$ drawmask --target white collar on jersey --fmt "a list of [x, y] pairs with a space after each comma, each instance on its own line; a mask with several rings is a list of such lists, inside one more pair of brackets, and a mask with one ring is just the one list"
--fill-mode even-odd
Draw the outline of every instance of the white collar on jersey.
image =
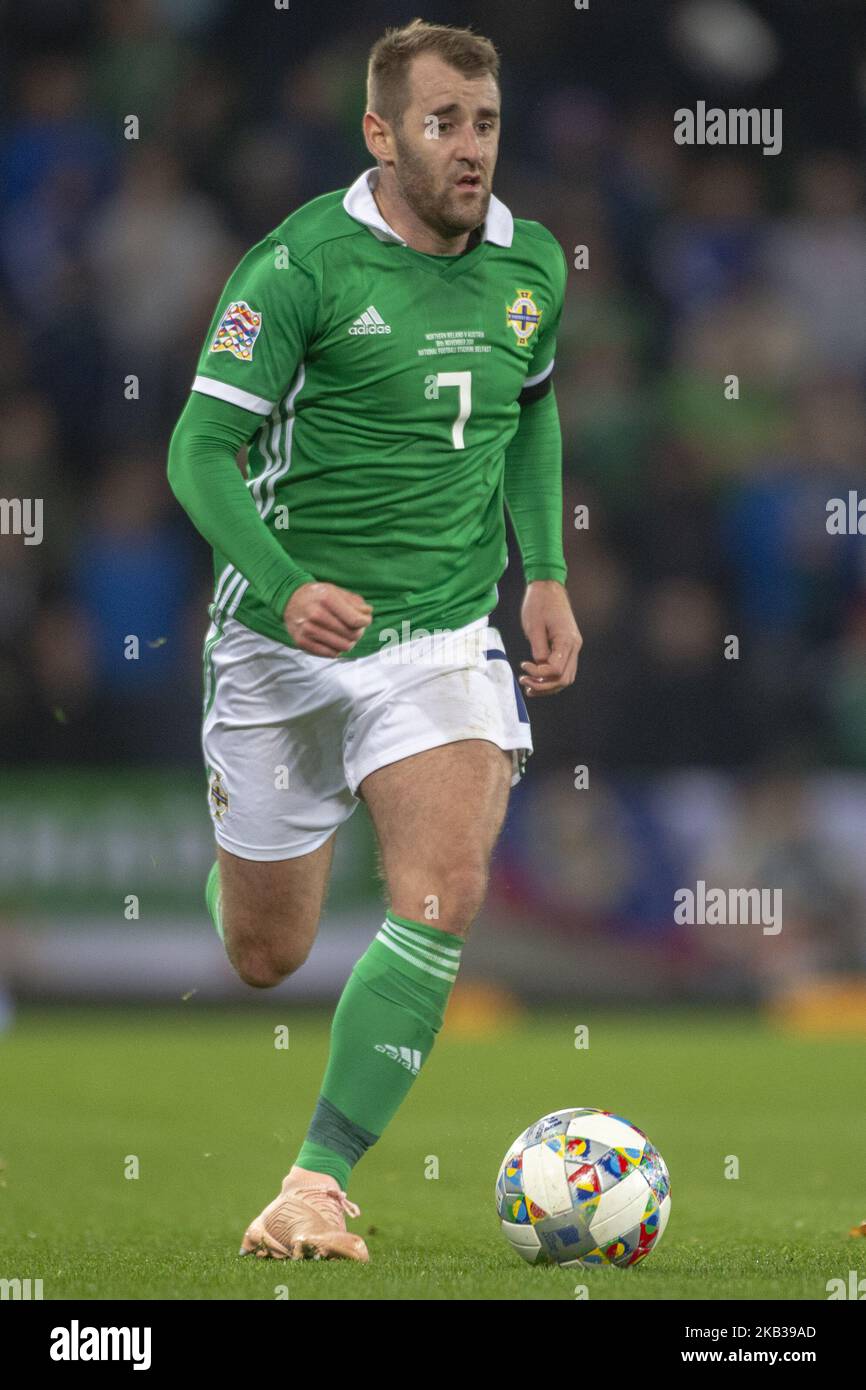
[[[380, 174], [377, 166], [361, 174], [349, 188], [343, 200], [344, 209], [353, 219], [363, 224], [381, 240], [407, 244], [382, 217], [372, 192]], [[505, 204], [491, 194], [487, 215], [482, 232], [482, 240], [509, 248], [513, 243], [514, 226], [513, 216]]]

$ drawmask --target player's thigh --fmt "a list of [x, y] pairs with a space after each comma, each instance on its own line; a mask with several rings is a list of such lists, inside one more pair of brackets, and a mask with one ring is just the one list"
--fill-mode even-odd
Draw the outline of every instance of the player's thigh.
[[202, 746], [208, 774], [208, 804], [219, 854], [222, 922], [227, 951], [238, 973], [251, 984], [274, 983], [303, 964], [314, 940], [325, 895], [336, 830], [358, 805], [346, 784], [342, 755], [344, 714], [328, 680], [328, 664], [271, 640], [229, 619], [209, 644]]
[[284, 977], [298, 969], [306, 959], [313, 944], [326, 894], [335, 841], [333, 833], [325, 842], [311, 852], [292, 858], [273, 861], [258, 861], [240, 858], [218, 844], [223, 927], [226, 949], [231, 960], [246, 978], [252, 975], [271, 976]]
[[[432, 920], [443, 929], [461, 932], [467, 928], [483, 900], [491, 854], [506, 813], [513, 766], [512, 754], [485, 740], [467, 739], [432, 748], [377, 769], [363, 780], [358, 792], [368, 805], [376, 831], [392, 909], [411, 920]], [[430, 899], [434, 899], [438, 917], [430, 919]]]

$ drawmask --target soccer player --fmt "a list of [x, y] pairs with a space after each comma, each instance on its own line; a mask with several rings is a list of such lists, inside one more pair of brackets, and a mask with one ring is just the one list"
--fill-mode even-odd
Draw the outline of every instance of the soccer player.
[[[207, 883], [207, 902], [231, 963], [250, 986], [271, 987], [304, 965], [318, 928], [337, 828], [363, 799], [378, 837], [389, 904], [383, 924], [351, 973], [334, 1015], [326, 1073], [306, 1137], [279, 1194], [247, 1228], [241, 1250], [264, 1257], [368, 1259], [367, 1247], [345, 1224], [360, 1211], [346, 1194], [352, 1168], [384, 1131], [431, 1052], [458, 971], [463, 943], [484, 897], [490, 854], [532, 743], [526, 707], [490, 615], [506, 560], [504, 504], [512, 517], [526, 580], [521, 622], [531, 650], [519, 683], [530, 697], [554, 694], [573, 682], [581, 640], [564, 586], [560, 429], [551, 375], [567, 270], [560, 245], [538, 222], [517, 220], [491, 192], [500, 128], [499, 58], [491, 42], [471, 31], [417, 22], [385, 34], [370, 52], [364, 137], [376, 164], [345, 190], [322, 195], [293, 213], [246, 255], [228, 281], [203, 347], [193, 388], [169, 445], [170, 486], [215, 553], [215, 591], [205, 649], [203, 746], [218, 858]], [[249, 447], [246, 480], [236, 464], [241, 447]]]

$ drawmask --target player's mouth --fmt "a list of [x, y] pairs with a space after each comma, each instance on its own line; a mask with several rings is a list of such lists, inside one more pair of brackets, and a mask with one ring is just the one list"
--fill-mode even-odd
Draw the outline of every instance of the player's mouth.
[[474, 174], [465, 174], [456, 181], [456, 186], [460, 188], [468, 188], [477, 189], [482, 187], [482, 180], [480, 175]]

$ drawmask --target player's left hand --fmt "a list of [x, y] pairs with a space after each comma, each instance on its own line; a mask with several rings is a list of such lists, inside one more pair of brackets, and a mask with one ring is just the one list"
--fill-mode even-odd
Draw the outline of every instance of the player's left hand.
[[528, 584], [521, 611], [522, 626], [531, 648], [533, 660], [519, 663], [524, 674], [519, 677], [519, 683], [528, 697], [557, 693], [573, 683], [576, 675], [578, 657], [583, 641], [574, 617], [566, 589], [560, 582], [552, 580], [537, 580]]

